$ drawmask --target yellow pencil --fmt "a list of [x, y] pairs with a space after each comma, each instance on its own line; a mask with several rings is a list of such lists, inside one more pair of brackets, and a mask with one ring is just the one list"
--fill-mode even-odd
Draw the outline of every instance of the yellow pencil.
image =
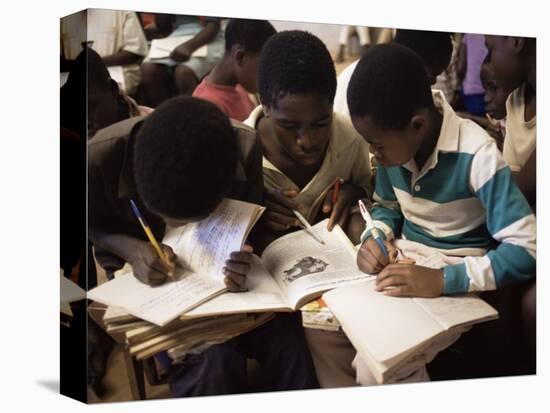
[[137, 207], [137, 206], [133, 200], [129, 200], [133, 211], [140, 223], [153, 247], [159, 256], [166, 264], [171, 265], [168, 258], [161, 248], [148, 225]]

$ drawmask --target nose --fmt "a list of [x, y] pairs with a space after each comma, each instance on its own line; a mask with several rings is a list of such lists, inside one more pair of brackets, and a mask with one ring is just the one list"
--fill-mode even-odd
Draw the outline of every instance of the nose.
[[314, 150], [316, 145], [316, 143], [315, 139], [310, 131], [303, 129], [298, 131], [298, 137], [297, 142], [300, 147], [306, 152], [310, 152]]

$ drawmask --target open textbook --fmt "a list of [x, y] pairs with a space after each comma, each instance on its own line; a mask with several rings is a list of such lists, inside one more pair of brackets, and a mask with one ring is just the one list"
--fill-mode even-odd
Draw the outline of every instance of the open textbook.
[[129, 271], [125, 271], [119, 276], [89, 291], [88, 298], [110, 306], [114, 305], [120, 307], [126, 312], [157, 325], [164, 325], [176, 318], [181, 314], [214, 296], [226, 290], [222, 269], [231, 252], [241, 250], [250, 231], [266, 208], [257, 205], [225, 198], [215, 211], [207, 218], [199, 222], [175, 228], [167, 228], [163, 243], [171, 246], [178, 257], [175, 280], [166, 282], [162, 285], [154, 287], [142, 283]]
[[[387, 381], [398, 369], [411, 360], [442, 333], [455, 327], [464, 326], [498, 318], [498, 312], [492, 307], [474, 294], [455, 296], [444, 296], [435, 298], [405, 297], [391, 297], [375, 290], [375, 276], [355, 286], [330, 291], [324, 294], [323, 298], [340, 323], [344, 331], [379, 383]], [[437, 254], [415, 264], [440, 269], [444, 264]]]
[[[305, 229], [280, 237], [268, 245], [261, 257], [254, 255], [251, 269], [247, 277], [248, 292], [226, 293], [212, 297], [193, 309], [181, 311], [180, 319], [237, 313], [274, 312], [288, 312], [298, 310], [301, 306], [319, 296], [327, 290], [364, 281], [369, 276], [361, 272], [356, 265], [356, 250], [341, 228], [336, 225], [331, 233], [327, 229], [328, 219], [313, 226], [314, 231], [324, 240], [325, 245], [319, 244]], [[113, 321], [126, 319], [124, 313], [127, 309], [109, 308], [105, 315]], [[131, 314], [149, 321], [151, 317], [146, 313], [147, 318], [132, 311]], [[121, 306], [114, 299], [110, 304]], [[166, 307], [159, 306], [159, 311], [166, 311]]]

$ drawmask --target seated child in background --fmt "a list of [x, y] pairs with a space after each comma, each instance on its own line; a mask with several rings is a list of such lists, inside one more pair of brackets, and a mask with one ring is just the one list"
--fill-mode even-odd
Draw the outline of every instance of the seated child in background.
[[[289, 231], [299, 229], [299, 222], [292, 211], [299, 210], [310, 223], [315, 223], [330, 215], [329, 230], [338, 222], [356, 243], [364, 223], [359, 214], [354, 214], [346, 228], [347, 217], [359, 198], [371, 196], [371, 179], [368, 146], [355, 131], [348, 118], [333, 112], [333, 102], [336, 85], [335, 69], [329, 52], [320, 39], [305, 31], [284, 31], [276, 34], [269, 39], [261, 53], [259, 68], [259, 90], [261, 105], [255, 109], [245, 123], [256, 128], [264, 149], [263, 167], [266, 211], [265, 215], [266, 239], [271, 240]], [[332, 187], [337, 179], [344, 179], [336, 204], [332, 204]], [[327, 194], [321, 199], [323, 193]]]
[[486, 42], [489, 53], [489, 61], [494, 71], [497, 82], [503, 89], [512, 91], [506, 102], [506, 134], [503, 149], [503, 156], [513, 172], [519, 186], [534, 210], [536, 209], [536, 38], [498, 36], [486, 36]]
[[248, 117], [256, 105], [247, 94], [256, 94], [258, 89], [257, 82], [258, 63], [261, 50], [266, 41], [277, 31], [269, 22], [260, 20], [230, 19], [225, 30], [225, 53], [222, 59], [202, 81], [193, 92], [193, 96], [207, 100], [215, 104], [230, 118], [243, 121]]
[[[157, 26], [164, 27], [175, 27], [168, 37], [190, 36], [189, 40], [178, 45], [170, 54], [168, 58], [158, 59], [152, 59], [148, 55], [141, 66], [142, 85], [144, 90], [144, 98], [148, 105], [155, 107], [167, 99], [178, 94], [191, 95], [200, 81], [214, 66], [222, 57], [224, 53], [224, 39], [220, 18], [180, 15], [158, 14], [155, 16]], [[207, 56], [193, 56], [194, 51], [207, 44]]]
[[[494, 142], [483, 129], [471, 121], [459, 118], [438, 92], [431, 92], [421, 60], [407, 49], [396, 45], [384, 45], [368, 51], [358, 65], [350, 83], [348, 98], [352, 122], [361, 135], [370, 143], [370, 147], [379, 164], [372, 213], [375, 224], [383, 234], [390, 258], [399, 249], [406, 256], [416, 259], [438, 252], [443, 253], [446, 265], [438, 270], [415, 265], [397, 264], [386, 258], [370, 234], [370, 228], [364, 232], [357, 260], [359, 268], [368, 273], [377, 274], [377, 290], [386, 295], [432, 297], [443, 295], [495, 289], [534, 278], [536, 270], [536, 221], [527, 202], [515, 183]], [[435, 355], [458, 339], [462, 329], [452, 329], [439, 341], [422, 352], [417, 359], [397, 372], [392, 381], [397, 382], [429, 380], [425, 366]], [[374, 379], [361, 357], [356, 357], [357, 382], [365, 385], [374, 384]]]
[[510, 91], [505, 89], [497, 84], [494, 72], [487, 57], [481, 67], [481, 71], [480, 76], [482, 84], [485, 90], [485, 102], [486, 116], [488, 121], [485, 127], [487, 131], [495, 140], [500, 151], [502, 151], [505, 133], [506, 115], [506, 101]]
[[478, 34], [466, 33], [463, 37], [458, 52], [457, 73], [461, 81], [460, 96], [468, 114], [480, 117], [485, 117], [485, 112], [484, 97], [485, 91], [481, 83], [480, 76], [480, 70], [487, 53], [487, 49], [484, 42], [484, 34]]
[[62, 55], [65, 60], [62, 64], [75, 59], [81, 51], [81, 43], [85, 41], [100, 55], [106, 66], [122, 66], [123, 82], [122, 88], [126, 94], [134, 95], [140, 82], [140, 63], [148, 52], [147, 41], [136, 12], [132, 11], [100, 9], [90, 9], [61, 18], [61, 37]]
[[[208, 216], [225, 196], [260, 204], [262, 195], [261, 148], [253, 130], [241, 124], [232, 125], [227, 117], [213, 104], [193, 97], [177, 97], [166, 102], [145, 118], [136, 117], [119, 122], [101, 130], [88, 142], [89, 156], [88, 170], [89, 182], [89, 236], [95, 247], [97, 260], [106, 270], [109, 277], [126, 262], [131, 265], [135, 276], [142, 282], [152, 285], [162, 284], [173, 269], [176, 257], [168, 246], [160, 244], [171, 262], [165, 263], [159, 259], [133, 214], [129, 201], [135, 201], [157, 239], [162, 240], [166, 225], [177, 226]], [[277, 315], [274, 319], [255, 330], [222, 344], [213, 346], [198, 355], [190, 355], [184, 362], [185, 368], [171, 377], [171, 389], [174, 396], [184, 396], [238, 393], [247, 390], [246, 356], [258, 359], [264, 375], [269, 380], [270, 390], [282, 390], [311, 388], [317, 385], [311, 360], [299, 322], [291, 315]], [[226, 286], [232, 291], [240, 291], [245, 287], [252, 249], [248, 244], [243, 251], [232, 252], [224, 269]]]
[[67, 81], [61, 89], [61, 123], [67, 127], [76, 131], [81, 136], [91, 138], [100, 129], [127, 118], [137, 116], [145, 116], [153, 110], [145, 106], [137, 105], [134, 99], [125, 94], [111, 77], [103, 61], [97, 52], [87, 46], [77, 57], [74, 62]]
[[[393, 41], [409, 48], [416, 52], [423, 61], [429, 78], [430, 84], [433, 86], [438, 75], [445, 71], [450, 64], [453, 49], [451, 33], [430, 31], [398, 29]], [[347, 102], [347, 91], [349, 82], [355, 68], [360, 60], [357, 60], [341, 72], [337, 79], [337, 86], [334, 104], [334, 111], [349, 116], [349, 110]]]

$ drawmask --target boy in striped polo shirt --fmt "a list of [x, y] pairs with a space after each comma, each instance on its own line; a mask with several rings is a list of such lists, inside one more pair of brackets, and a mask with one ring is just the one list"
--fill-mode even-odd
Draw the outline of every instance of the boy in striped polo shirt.
[[[439, 91], [432, 92], [421, 60], [414, 52], [395, 44], [375, 46], [364, 55], [354, 72], [348, 90], [348, 103], [353, 124], [367, 142], [378, 164], [372, 217], [383, 238], [389, 256], [383, 254], [368, 230], [364, 232], [357, 260], [359, 268], [368, 273], [377, 273], [377, 289], [387, 295], [431, 297], [466, 292], [492, 290], [532, 278], [536, 272], [536, 221], [531, 209], [516, 184], [493, 139], [475, 123], [457, 116]], [[464, 330], [451, 330], [448, 334], [421, 354], [413, 365], [406, 366], [394, 376], [393, 382], [429, 380], [425, 366], [441, 351], [458, 339]], [[414, 265], [393, 263], [398, 252], [417, 259], [441, 252], [445, 266], [435, 269]], [[354, 361], [358, 383], [365, 385], [375, 382], [362, 359], [356, 357]]]

